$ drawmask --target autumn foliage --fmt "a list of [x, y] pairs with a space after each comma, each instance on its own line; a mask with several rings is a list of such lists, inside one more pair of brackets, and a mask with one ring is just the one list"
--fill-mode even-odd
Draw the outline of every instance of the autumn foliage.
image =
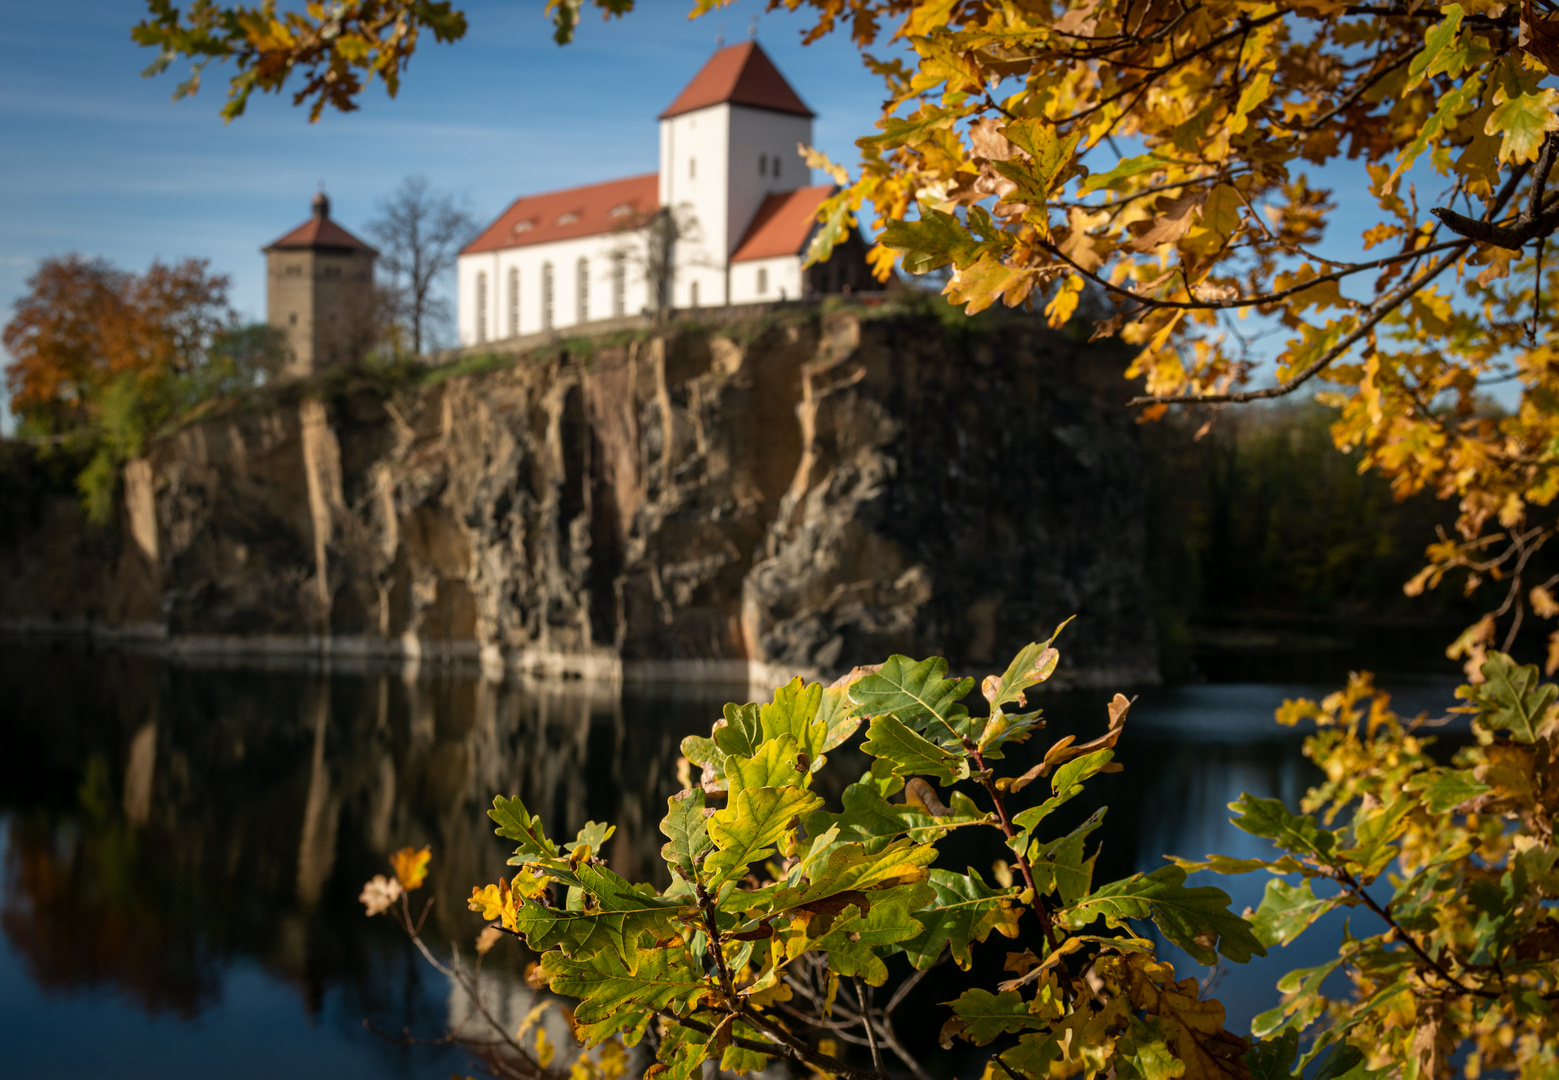
[[129, 274], [99, 260], [68, 257], [45, 260], [29, 281], [29, 292], [17, 302], [14, 316], [4, 329], [3, 342], [13, 361], [6, 373], [12, 411], [38, 432], [60, 432], [95, 419], [96, 404], [110, 383], [127, 376], [138, 381], [190, 374], [203, 362], [211, 340], [230, 328], [232, 314], [227, 302], [228, 277], [210, 273], [205, 261], [191, 259], [172, 266], [155, 262], [143, 275]]

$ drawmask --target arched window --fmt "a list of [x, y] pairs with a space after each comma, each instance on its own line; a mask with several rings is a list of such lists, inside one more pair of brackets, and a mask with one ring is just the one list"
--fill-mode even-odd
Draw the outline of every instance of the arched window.
[[697, 281], [690, 282], [690, 305], [696, 309], [699, 305], [699, 286]]
[[544, 330], [552, 330], [554, 321], [554, 295], [553, 266], [549, 261], [542, 265], [542, 326]]
[[508, 276], [508, 333], [510, 337], [518, 336], [520, 332], [520, 272], [518, 267], [511, 267]]
[[625, 314], [626, 274], [626, 264], [624, 254], [618, 253], [613, 256], [612, 275], [612, 315], [619, 318]]
[[476, 282], [476, 342], [483, 342], [487, 340], [488, 301], [488, 278], [486, 272], [478, 272]]
[[757, 271], [757, 290], [758, 295], [765, 295], [768, 290], [768, 272], [767, 268], [759, 268]]
[[580, 257], [577, 263], [576, 274], [576, 290], [577, 322], [582, 323], [587, 322], [589, 318], [589, 260], [585, 257]]

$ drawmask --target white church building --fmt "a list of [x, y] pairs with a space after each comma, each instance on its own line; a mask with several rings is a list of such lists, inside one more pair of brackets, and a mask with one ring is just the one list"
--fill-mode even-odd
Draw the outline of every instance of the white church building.
[[791, 299], [849, 287], [870, 287], [860, 239], [839, 247], [827, 267], [802, 268], [820, 205], [835, 188], [810, 184], [810, 171], [796, 151], [798, 144], [811, 145], [813, 114], [755, 40], [718, 50], [660, 117], [659, 172], [517, 199], [460, 254], [458, 261], [458, 331], [461, 345], [470, 346], [646, 311], [656, 307], [642, 266], [633, 257], [637, 228], [664, 207], [692, 226], [677, 246], [668, 306], [683, 309]]

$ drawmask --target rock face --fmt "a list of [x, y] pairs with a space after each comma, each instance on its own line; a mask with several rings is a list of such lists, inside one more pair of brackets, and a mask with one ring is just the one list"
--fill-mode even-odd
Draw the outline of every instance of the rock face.
[[75, 537], [64, 493], [37, 495], [0, 541], [0, 618], [14, 626], [91, 622], [98, 628], [152, 627], [169, 648], [480, 656], [485, 663], [538, 672], [608, 677], [772, 680], [792, 672], [822, 675], [897, 653], [946, 655], [958, 670], [997, 664], [1071, 614], [1061, 675], [1082, 684], [1154, 682], [1157, 659], [1142, 579], [1144, 544], [1139, 454], [1131, 417], [1105, 394], [1120, 358], [1100, 358], [1023, 318], [954, 328], [926, 315], [792, 309], [715, 331], [684, 327], [621, 344], [591, 343], [523, 357], [511, 366], [390, 393], [361, 389], [218, 417], [182, 429], [128, 468], [118, 543]]

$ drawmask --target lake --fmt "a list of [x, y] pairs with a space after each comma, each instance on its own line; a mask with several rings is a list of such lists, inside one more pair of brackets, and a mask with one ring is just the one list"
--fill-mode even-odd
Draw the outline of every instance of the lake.
[[[455, 1045], [408, 1045], [404, 1037], [435, 1040], [467, 1007], [387, 918], [366, 919], [357, 894], [394, 848], [432, 846], [427, 939], [467, 949], [482, 924], [464, 898], [503, 872], [510, 846], [494, 837], [485, 812], [495, 794], [520, 795], [554, 836], [571, 836], [587, 819], [617, 824], [605, 858], [625, 877], [653, 875], [667, 797], [679, 789], [676, 765], [682, 736], [706, 730], [732, 692], [623, 691], [581, 682], [485, 681], [475, 669], [329, 669], [305, 665], [205, 666], [128, 653], [0, 642], [0, 939], [0, 1002], [7, 1077], [387, 1077], [441, 1078], [472, 1071], [471, 1053]], [[1109, 803], [1095, 883], [1162, 865], [1163, 854], [1260, 854], [1264, 846], [1229, 826], [1226, 804], [1244, 791], [1297, 802], [1313, 773], [1299, 753], [1300, 733], [1276, 727], [1270, 716], [1283, 698], [1335, 690], [1344, 672], [1305, 667], [1305, 682], [1287, 682], [1268, 664], [1259, 683], [1222, 682], [1142, 690], [1118, 753], [1126, 771], [1099, 779], [1069, 810]], [[1178, 971], [1215, 978], [1236, 1032], [1278, 999], [1272, 984], [1285, 969], [1317, 963], [1341, 931], [1341, 912], [1293, 946], [1254, 963], [1209, 973], [1180, 955]], [[532, 1004], [520, 945], [505, 940], [488, 957], [483, 985], [514, 1028]], [[1043, 695], [1049, 727], [1030, 752], [1071, 731], [1086, 739], [1103, 728], [1108, 690]], [[946, 970], [905, 1006], [928, 1068], [944, 1076], [968, 1070], [936, 1046], [934, 1008], [961, 974]], [[1441, 712], [1452, 703], [1452, 677], [1383, 677], [1401, 712]], [[944, 865], [990, 867], [998, 846], [943, 846]], [[1259, 903], [1264, 876], [1212, 880], [1232, 893], [1236, 909]], [[859, 773], [861, 758], [846, 752], [830, 763], [822, 788], [834, 794]], [[1217, 670], [1238, 679], [1237, 663]]]

